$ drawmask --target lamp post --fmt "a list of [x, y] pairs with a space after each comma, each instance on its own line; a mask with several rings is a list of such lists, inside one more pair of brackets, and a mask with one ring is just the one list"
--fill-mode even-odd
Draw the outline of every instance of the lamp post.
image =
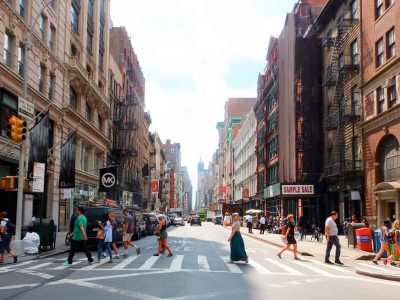
[[[16, 231], [15, 240], [21, 240], [22, 217], [23, 207], [23, 191], [24, 167], [24, 160], [25, 144], [23, 140], [20, 145], [19, 154], [19, 169], [18, 180], [17, 203], [16, 226]], [[28, 78], [28, 74], [29, 54], [31, 43], [32, 38], [32, 34], [34, 27], [37, 22], [39, 18], [47, 7], [53, 2], [53, 0], [49, 0], [42, 8], [35, 17], [33, 22], [30, 28], [28, 28], [28, 32], [27, 39], [24, 46], [24, 58], [23, 73], [23, 77], [22, 98], [27, 99]]]

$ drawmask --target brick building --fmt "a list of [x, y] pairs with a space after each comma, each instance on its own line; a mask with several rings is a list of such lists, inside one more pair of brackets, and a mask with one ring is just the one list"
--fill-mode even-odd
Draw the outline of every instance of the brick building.
[[362, 63], [363, 79], [362, 93], [364, 121], [362, 125], [363, 133], [363, 147], [364, 153], [366, 214], [372, 223], [378, 225], [386, 218], [398, 219], [400, 215], [400, 154], [399, 150], [400, 132], [400, 108], [398, 99], [400, 83], [400, 63], [398, 54], [400, 49], [395, 37], [400, 35], [400, 3], [396, 1], [361, 1], [361, 10], [362, 54]]

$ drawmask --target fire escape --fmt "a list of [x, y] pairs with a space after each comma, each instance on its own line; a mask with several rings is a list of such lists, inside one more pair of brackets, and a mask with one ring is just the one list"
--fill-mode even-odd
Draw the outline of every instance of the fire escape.
[[345, 176], [350, 173], [357, 171], [358, 165], [353, 159], [346, 159], [346, 148], [350, 146], [345, 141], [346, 127], [347, 129], [349, 124], [353, 126], [353, 134], [355, 124], [360, 121], [360, 108], [358, 104], [349, 103], [345, 98], [344, 91], [346, 81], [352, 76], [358, 74], [359, 70], [359, 59], [358, 55], [345, 55], [344, 43], [347, 33], [358, 20], [352, 18], [350, 12], [345, 10], [342, 18], [337, 22], [336, 33], [336, 37], [328, 37], [322, 45], [330, 50], [332, 50], [330, 64], [327, 70], [324, 85], [332, 91], [328, 115], [324, 120], [324, 130], [333, 132], [334, 139], [332, 147], [329, 151], [330, 158], [328, 164], [325, 168], [325, 174], [327, 178], [332, 177], [339, 178], [343, 187], [345, 183]]

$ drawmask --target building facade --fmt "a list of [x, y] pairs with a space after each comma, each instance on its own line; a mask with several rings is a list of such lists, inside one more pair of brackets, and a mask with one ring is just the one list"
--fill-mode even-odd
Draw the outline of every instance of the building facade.
[[362, 78], [363, 82], [362, 89], [363, 114], [364, 118], [362, 126], [365, 176], [365, 199], [366, 213], [371, 223], [379, 226], [385, 218], [396, 219], [400, 218], [400, 154], [399, 150], [400, 132], [400, 110], [398, 97], [400, 90], [400, 78], [399, 74], [400, 68], [399, 56], [400, 50], [396, 38], [400, 33], [400, 25], [399, 21], [400, 5], [397, 1], [375, 1], [371, 3], [361, 0], [361, 22], [362, 44], [367, 46], [362, 46]]
[[163, 148], [165, 155], [167, 163], [167, 169], [169, 174], [169, 178], [167, 184], [169, 185], [168, 189], [169, 193], [169, 200], [168, 204], [169, 208], [178, 208], [178, 199], [176, 199], [176, 195], [177, 195], [175, 190], [176, 186], [176, 174], [180, 174], [179, 173], [181, 166], [181, 147], [180, 143], [171, 143], [171, 139], [167, 139], [165, 144], [163, 144]]

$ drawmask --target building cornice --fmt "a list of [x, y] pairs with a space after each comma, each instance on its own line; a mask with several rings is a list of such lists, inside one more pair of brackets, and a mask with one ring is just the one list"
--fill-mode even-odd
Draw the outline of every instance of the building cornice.
[[400, 106], [398, 105], [388, 110], [387, 110], [371, 119], [366, 121], [361, 125], [365, 133], [367, 133], [376, 130], [381, 130], [386, 126], [391, 123], [395, 121], [399, 122], [400, 120]]

